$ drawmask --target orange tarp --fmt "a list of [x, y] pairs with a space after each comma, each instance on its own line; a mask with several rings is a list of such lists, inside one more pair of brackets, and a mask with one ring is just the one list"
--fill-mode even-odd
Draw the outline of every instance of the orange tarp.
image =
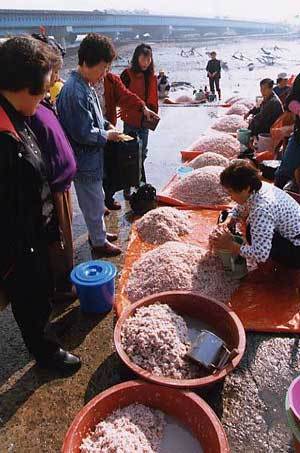
[[230, 207], [232, 204], [222, 205], [205, 205], [187, 204], [187, 203], [177, 199], [168, 194], [168, 190], [172, 184], [174, 184], [180, 178], [175, 174], [169, 181], [163, 189], [157, 195], [158, 202], [165, 205], [179, 207], [187, 209], [196, 210], [208, 209], [213, 210], [217, 210], [219, 211]]
[[[300, 333], [300, 296], [292, 275], [286, 270], [280, 274], [276, 273], [268, 266], [264, 266], [264, 271], [260, 268], [250, 273], [241, 283], [229, 303], [240, 318], [247, 331]], [[131, 303], [126, 296], [125, 288], [133, 265], [144, 253], [155, 248], [156, 246], [143, 242], [140, 238], [134, 225], [133, 225], [131, 237], [126, 254], [124, 266], [119, 284], [115, 305], [117, 316]], [[194, 242], [205, 248], [208, 248], [208, 237], [210, 232], [216, 225], [219, 213], [212, 210], [201, 210], [197, 211], [188, 211], [191, 216], [191, 221], [193, 225], [192, 232], [181, 239], [186, 242]]]

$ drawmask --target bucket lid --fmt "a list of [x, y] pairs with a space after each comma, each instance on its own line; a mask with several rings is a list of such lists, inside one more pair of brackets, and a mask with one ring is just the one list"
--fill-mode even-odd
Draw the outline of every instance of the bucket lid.
[[92, 260], [78, 265], [72, 270], [71, 275], [71, 279], [73, 283], [86, 286], [98, 284], [103, 284], [108, 282], [116, 276], [117, 270], [116, 266], [112, 263], [108, 261], [96, 260]]

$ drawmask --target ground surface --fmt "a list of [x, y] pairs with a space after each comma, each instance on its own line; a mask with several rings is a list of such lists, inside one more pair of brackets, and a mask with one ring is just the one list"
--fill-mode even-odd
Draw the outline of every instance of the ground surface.
[[[113, 313], [103, 316], [87, 316], [80, 313], [79, 307], [77, 303], [68, 307], [59, 307], [54, 315], [53, 328], [67, 348], [79, 354], [84, 362], [81, 369], [73, 378], [63, 379], [37, 369], [27, 353], [9, 307], [0, 314], [0, 453], [59, 453], [68, 426], [80, 408], [98, 393], [114, 384], [133, 377], [123, 367], [114, 352], [112, 341], [113, 325]], [[300, 372], [299, 338], [285, 336], [248, 334], [246, 352], [240, 368], [228, 377], [223, 384], [210, 389], [203, 395], [217, 412], [227, 432], [233, 453], [283, 453], [292, 451], [290, 435], [285, 423], [284, 404], [285, 393], [290, 382]], [[150, 182], [159, 187], [164, 184], [179, 164], [179, 150], [184, 148], [210, 125], [211, 117], [219, 115], [218, 108], [199, 107], [195, 108], [165, 108], [161, 110], [162, 121], [156, 133], [151, 134], [147, 164], [147, 172]], [[112, 213], [107, 224], [110, 231], [120, 231], [120, 243], [125, 251], [130, 227], [129, 206], [123, 202], [122, 213]], [[76, 203], [74, 226], [77, 262], [90, 258], [84, 222]], [[224, 85], [228, 82], [226, 90], [228, 94], [235, 90], [240, 91], [241, 87], [237, 85], [235, 68], [232, 74], [226, 75]], [[195, 81], [195, 67], [190, 71], [179, 70], [177, 80], [190, 80], [192, 72]], [[257, 94], [246, 79], [246, 72], [241, 69], [241, 79], [252, 98]], [[160, 50], [165, 69], [168, 63], [175, 64], [165, 50]], [[271, 78], [288, 66], [288, 61], [281, 67], [272, 68]], [[116, 263], [121, 273], [123, 255]], [[267, 73], [266, 68], [261, 68], [255, 78], [261, 77], [261, 72]], [[257, 41], [256, 50], [261, 45]]]

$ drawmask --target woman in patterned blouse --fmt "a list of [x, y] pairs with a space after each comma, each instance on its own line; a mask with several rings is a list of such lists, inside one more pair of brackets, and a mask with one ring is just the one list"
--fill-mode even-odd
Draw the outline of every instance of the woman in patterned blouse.
[[236, 243], [228, 229], [224, 228], [220, 230], [213, 241], [215, 248], [228, 250], [234, 254], [253, 259], [259, 264], [271, 259], [291, 268], [300, 268], [300, 205], [285, 192], [270, 184], [261, 181], [259, 172], [251, 163], [244, 160], [236, 160], [221, 173], [220, 179], [222, 185], [237, 204], [233, 210], [227, 227], [234, 226], [238, 220], [245, 219], [247, 224], [247, 243], [240, 245]]

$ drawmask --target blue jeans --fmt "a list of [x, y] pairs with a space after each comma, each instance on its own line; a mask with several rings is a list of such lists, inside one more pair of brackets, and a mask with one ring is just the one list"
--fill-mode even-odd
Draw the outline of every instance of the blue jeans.
[[102, 185], [102, 180], [89, 182], [77, 180], [75, 180], [74, 184], [79, 205], [85, 220], [90, 238], [93, 246], [103, 246], [106, 241], [106, 229], [104, 219], [104, 213], [105, 209], [104, 200], [104, 193]]
[[147, 157], [148, 152], [148, 148], [149, 129], [142, 128], [138, 128], [133, 126], [131, 126], [126, 123], [124, 123], [124, 133], [130, 135], [136, 136], [141, 140], [142, 144], [142, 162], [143, 160], [142, 168], [142, 178], [141, 178], [144, 183], [146, 183], [146, 178], [144, 166], [144, 163]]
[[277, 170], [275, 174], [275, 185], [280, 188], [283, 188], [287, 182], [294, 178], [294, 173], [297, 168], [300, 167], [300, 145], [297, 141], [294, 134], [290, 138], [286, 149], [280, 166]]

